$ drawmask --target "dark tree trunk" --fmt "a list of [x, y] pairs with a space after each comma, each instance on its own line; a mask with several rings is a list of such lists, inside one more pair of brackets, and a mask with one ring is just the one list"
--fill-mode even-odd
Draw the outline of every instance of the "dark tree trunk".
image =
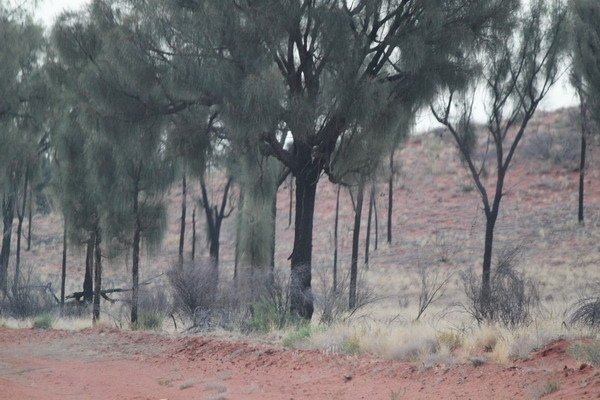
[[313, 222], [317, 183], [320, 170], [310, 160], [310, 151], [307, 151], [305, 166], [295, 177], [296, 185], [296, 195], [294, 237], [293, 251], [291, 257], [290, 311], [295, 314], [307, 320], [311, 320], [314, 309], [311, 285], [311, 278]]
[[181, 215], [180, 227], [179, 250], [179, 264], [183, 266], [184, 254], [185, 229], [186, 227], [186, 210], [187, 190], [186, 175], [184, 171], [182, 181], [182, 192]]
[[100, 303], [102, 282], [102, 266], [101, 239], [101, 233], [98, 227], [95, 232], [94, 251], [95, 256], [94, 279], [94, 287], [93, 310], [93, 323], [95, 324], [100, 318]]
[[496, 187], [492, 205], [485, 207], [486, 225], [484, 247], [484, 253], [482, 269], [481, 304], [483, 312], [487, 314], [488, 318], [492, 318], [491, 314], [493, 311], [490, 306], [491, 294], [491, 270], [493, 251], [494, 230], [499, 213], [501, 201], [503, 196], [504, 181], [506, 173], [506, 170], [500, 162], [498, 165]]
[[29, 196], [28, 217], [28, 225], [27, 246], [27, 251], [31, 251], [32, 228], [33, 200], [33, 195], [31, 186], [30, 185], [29, 192]]
[[289, 202], [288, 223], [288, 227], [291, 227], [292, 222], [293, 208], [293, 177], [294, 176], [290, 175], [289, 190]]
[[481, 302], [482, 311], [486, 314], [490, 312], [491, 282], [491, 271], [493, 248], [494, 231], [498, 213], [497, 210], [486, 216], [486, 225], [484, 247], [484, 252], [482, 270]]
[[339, 216], [339, 209], [340, 189], [340, 185], [338, 185], [336, 195], [336, 204], [334, 226], [334, 249], [333, 272], [333, 292], [337, 294], [338, 266], [338, 238]]
[[15, 198], [13, 194], [9, 193], [8, 195], [3, 197], [2, 211], [3, 215], [3, 227], [2, 246], [0, 250], [0, 288], [5, 295], [7, 293], [8, 281], [8, 269], [10, 256], [12, 233], [12, 226], [15, 210]]
[[582, 99], [581, 106], [581, 149], [580, 154], [579, 177], [578, 221], [582, 226], [584, 223], [584, 200], [585, 178], [586, 156], [586, 149], [587, 145], [586, 141], [587, 129], [587, 106]]
[[192, 243], [191, 260], [193, 261], [195, 260], [196, 244], [196, 207], [193, 208], [192, 219]]
[[[136, 186], [133, 205], [133, 210], [136, 220], [133, 239], [132, 268], [132, 286], [131, 309], [131, 322], [132, 326], [136, 324], [138, 319], [139, 280], [139, 268], [140, 252], [141, 230], [141, 226], [139, 212], [139, 199], [138, 201], [139, 191]], [[182, 260], [180, 258], [180, 265]]]
[[18, 221], [17, 228], [17, 239], [16, 254], [15, 271], [12, 290], [14, 295], [17, 293], [20, 277], [20, 269], [22, 229], [25, 215], [27, 200], [28, 187], [29, 181], [29, 170], [27, 169], [25, 176], [24, 183], [22, 203], [20, 209], [17, 210], [17, 217]]
[[369, 267], [369, 260], [370, 242], [370, 238], [372, 222], [373, 214], [374, 192], [374, 186], [371, 189], [369, 200], [369, 204], [367, 224], [366, 234], [365, 253], [365, 265], [368, 270]]
[[90, 304], [93, 300], [93, 274], [94, 266], [93, 268], [94, 258], [94, 250], [95, 236], [92, 232], [87, 242], [86, 253], [86, 266], [84, 279], [83, 286], [84, 300]]
[[66, 274], [67, 258], [67, 222], [66, 217], [64, 217], [63, 226], [63, 240], [62, 257], [61, 280], [61, 293], [60, 298], [61, 312], [64, 307], [65, 295]]
[[219, 267], [220, 237], [220, 233], [223, 219], [227, 218], [231, 213], [225, 213], [230, 188], [232, 184], [232, 178], [228, 178], [223, 194], [220, 207], [211, 205], [209, 200], [206, 185], [203, 177], [201, 179], [202, 205], [205, 211], [209, 245], [209, 255], [211, 262], [211, 266], [212, 272], [211, 276], [212, 282], [212, 289], [216, 290], [219, 278]]
[[350, 272], [349, 302], [349, 308], [351, 309], [355, 308], [357, 301], [357, 288], [358, 266], [358, 259], [359, 243], [361, 222], [364, 191], [364, 183], [361, 182], [357, 189], [357, 196], [355, 208], [355, 215], [353, 232], [352, 245], [351, 265]]
[[387, 226], [387, 243], [391, 245], [392, 239], [392, 223], [393, 201], [393, 188], [395, 171], [394, 170], [394, 154], [395, 150], [393, 150], [390, 155], [390, 175], [388, 183], [388, 203]]
[[378, 241], [379, 225], [378, 220], [377, 201], [377, 197], [376, 193], [374, 193], [373, 198], [373, 208], [375, 223], [375, 235], [374, 250], [378, 250]]
[[271, 212], [272, 224], [271, 241], [270, 245], [271, 247], [270, 261], [269, 265], [270, 267], [269, 276], [273, 276], [274, 271], [275, 267], [275, 247], [276, 243], [277, 211], [277, 191], [276, 191], [273, 198], [272, 203]]

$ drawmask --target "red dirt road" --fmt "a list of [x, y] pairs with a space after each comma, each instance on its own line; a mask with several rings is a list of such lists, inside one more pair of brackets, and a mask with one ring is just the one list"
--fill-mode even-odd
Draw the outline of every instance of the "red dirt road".
[[489, 364], [479, 366], [467, 365], [441, 366], [423, 370], [409, 363], [327, 354], [315, 351], [294, 351], [268, 345], [197, 337], [168, 337], [138, 332], [126, 332], [109, 329], [86, 330], [79, 332], [0, 329], [0, 399], [22, 400], [129, 399], [143, 400], [260, 399], [532, 399], [538, 398], [587, 399], [600, 398], [600, 370], [573, 360], [565, 351], [567, 343], [562, 340], [532, 355], [531, 359], [504, 366]]

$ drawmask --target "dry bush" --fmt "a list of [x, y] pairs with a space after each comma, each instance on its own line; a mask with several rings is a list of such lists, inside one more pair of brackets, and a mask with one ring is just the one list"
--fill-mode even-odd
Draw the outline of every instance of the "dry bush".
[[446, 287], [453, 275], [453, 273], [448, 271], [443, 272], [439, 269], [435, 269], [429, 264], [424, 264], [419, 262], [418, 268], [419, 284], [419, 291], [418, 312], [415, 320], [419, 320], [428, 308], [434, 303], [444, 296]]
[[50, 283], [44, 284], [33, 278], [32, 270], [30, 267], [25, 274], [21, 275], [19, 284], [16, 291], [9, 290], [6, 296], [0, 303], [0, 314], [15, 318], [27, 318], [42, 314], [48, 314], [56, 310], [58, 304]]
[[345, 320], [357, 314], [358, 312], [379, 299], [372, 287], [368, 284], [365, 270], [359, 271], [357, 278], [356, 306], [350, 310], [348, 306], [349, 286], [350, 276], [348, 271], [338, 270], [338, 279], [335, 289], [333, 286], [333, 274], [332, 269], [318, 267], [313, 269], [313, 288], [315, 309], [320, 318], [321, 323], [329, 324]]
[[297, 320], [289, 313], [289, 278], [283, 275], [269, 271], [254, 271], [248, 276], [238, 277], [237, 281], [222, 282], [217, 288], [211, 267], [199, 264], [188, 264], [183, 266], [176, 266], [169, 272], [169, 280], [172, 288], [173, 308], [175, 312], [181, 313], [191, 321], [193, 329], [200, 330], [218, 329], [248, 331], [268, 331], [272, 329], [280, 329]]
[[[573, 305], [569, 320], [571, 324], [581, 324], [593, 329], [600, 329], [600, 295], [592, 296], [581, 299]], [[600, 293], [600, 283], [597, 284], [596, 292]]]
[[196, 317], [203, 312], [211, 309], [215, 303], [216, 297], [216, 289], [214, 286], [214, 271], [209, 265], [197, 263], [191, 263], [180, 266], [178, 265], [172, 268], [168, 275], [169, 281], [172, 289], [173, 307], [176, 312], [182, 313], [188, 317], [196, 324]]
[[537, 289], [534, 283], [515, 268], [516, 260], [520, 251], [518, 247], [501, 252], [491, 276], [491, 291], [489, 295], [489, 303], [485, 305], [482, 300], [481, 285], [481, 278], [471, 270], [461, 273], [464, 290], [467, 298], [467, 303], [463, 305], [464, 310], [476, 320], [478, 324], [485, 322], [496, 322], [508, 327], [515, 327], [525, 325], [531, 322], [533, 309], [540, 303]]
[[577, 169], [580, 156], [580, 136], [570, 131], [562, 132], [549, 132], [530, 135], [528, 139], [523, 146], [523, 152], [529, 158], [550, 162], [555, 165], [559, 165], [568, 169]]

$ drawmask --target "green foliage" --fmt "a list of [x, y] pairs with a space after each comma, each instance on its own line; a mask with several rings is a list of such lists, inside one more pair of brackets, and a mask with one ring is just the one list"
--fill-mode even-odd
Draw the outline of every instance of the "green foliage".
[[340, 348], [340, 352], [346, 354], [352, 355], [356, 355], [361, 353], [361, 349], [360, 340], [357, 335], [352, 335], [345, 338], [341, 344]]
[[575, 0], [570, 2], [572, 19], [573, 39], [573, 47], [574, 51], [573, 58], [573, 72], [575, 79], [575, 86], [579, 89], [590, 109], [592, 116], [596, 121], [600, 121], [600, 101], [598, 95], [600, 91], [600, 3], [593, 0]]
[[282, 343], [284, 347], [293, 347], [299, 343], [303, 342], [309, 339], [313, 332], [310, 324], [305, 322], [298, 325], [294, 330], [290, 332], [282, 339]]
[[132, 330], [160, 330], [162, 327], [164, 319], [164, 316], [157, 312], [153, 311], [141, 311], [138, 316], [138, 321], [132, 325]]
[[250, 331], [263, 332], [268, 332], [274, 329], [283, 329], [289, 322], [289, 315], [287, 310], [279, 308], [275, 303], [267, 299], [262, 299], [251, 305], [251, 317], [248, 323], [248, 328]]
[[32, 327], [36, 329], [50, 329], [52, 326], [54, 322], [54, 317], [50, 314], [40, 314], [35, 317], [32, 324]]

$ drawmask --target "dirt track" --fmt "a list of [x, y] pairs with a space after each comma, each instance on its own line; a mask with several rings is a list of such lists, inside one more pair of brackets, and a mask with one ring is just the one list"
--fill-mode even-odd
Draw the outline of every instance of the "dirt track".
[[575, 399], [600, 398], [600, 371], [570, 358], [565, 352], [566, 342], [560, 341], [533, 355], [532, 359], [505, 366], [486, 364], [477, 367], [470, 364], [424, 370], [409, 363], [378, 360], [367, 357], [329, 355], [314, 351], [294, 351], [266, 345], [193, 337], [165, 337], [152, 334], [101, 329], [77, 332], [0, 329], [0, 399], [62, 400], [77, 399], [186, 399], [490, 399], [538, 398], [551, 387], [559, 389], [545, 398], [562, 398]]

